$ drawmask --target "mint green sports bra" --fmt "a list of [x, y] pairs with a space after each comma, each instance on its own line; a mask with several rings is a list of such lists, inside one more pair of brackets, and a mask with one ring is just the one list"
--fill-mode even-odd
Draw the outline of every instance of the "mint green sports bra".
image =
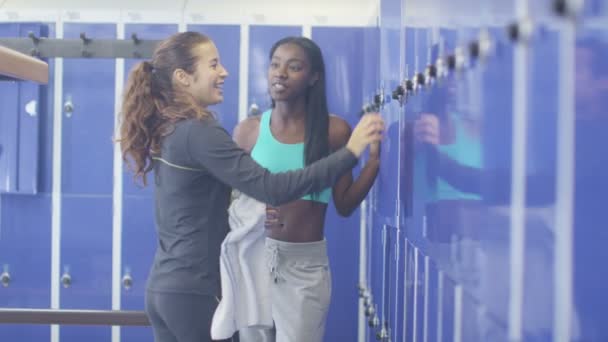
[[[274, 173], [289, 171], [304, 168], [304, 143], [286, 144], [277, 141], [272, 134], [270, 127], [271, 110], [263, 112], [261, 117], [258, 137], [255, 145], [251, 152], [252, 158], [259, 164]], [[329, 202], [331, 195], [331, 188], [328, 188], [319, 193], [304, 196], [302, 199], [315, 201], [325, 203]]]

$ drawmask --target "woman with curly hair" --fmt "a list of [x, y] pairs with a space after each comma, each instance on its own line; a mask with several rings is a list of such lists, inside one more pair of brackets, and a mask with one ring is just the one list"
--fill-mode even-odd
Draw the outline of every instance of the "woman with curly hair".
[[148, 172], [154, 171], [156, 228], [158, 236], [158, 245], [146, 288], [146, 312], [152, 325], [156, 342], [195, 342], [211, 341], [210, 325], [220, 292], [219, 254], [221, 244], [229, 229], [228, 211], [231, 187], [262, 202], [278, 205], [292, 201], [306, 194], [318, 192], [334, 183], [357, 164], [357, 160], [367, 145], [382, 139], [383, 121], [378, 115], [368, 115], [361, 120], [345, 147], [301, 170], [273, 174], [259, 165], [244, 151], [237, 146], [206, 107], [223, 101], [223, 85], [228, 73], [221, 64], [217, 48], [209, 38], [199, 33], [186, 32], [171, 36], [157, 47], [151, 61], [141, 62], [131, 71], [123, 100], [121, 116], [120, 142], [123, 158], [145, 186]]

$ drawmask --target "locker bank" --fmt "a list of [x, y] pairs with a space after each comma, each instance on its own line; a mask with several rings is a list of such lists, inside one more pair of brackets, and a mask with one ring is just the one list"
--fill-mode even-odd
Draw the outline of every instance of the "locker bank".
[[[271, 46], [286, 36], [310, 37], [323, 51], [328, 109], [354, 126], [367, 112], [379, 112], [385, 123], [378, 174], [368, 196], [352, 215], [343, 218], [330, 200], [324, 225], [331, 271], [332, 289], [324, 342], [432, 341], [608, 341], [608, 223], [604, 221], [608, 162], [608, 2], [601, 0], [473, 0], [187, 1], [74, 1], [0, 0], [0, 45], [44, 61], [48, 82], [11, 74], [3, 51], [0, 56], [0, 152], [0, 341], [121, 342], [154, 341], [153, 333], [144, 312], [146, 282], [157, 246], [154, 216], [154, 186], [140, 187], [123, 163], [120, 148], [113, 143], [119, 124], [120, 103], [130, 69], [150, 56], [155, 44], [177, 32], [196, 31], [213, 38], [229, 75], [224, 84], [225, 100], [212, 108], [228, 134], [241, 122], [272, 107], [266, 78]], [[365, 155], [353, 172], [357, 176], [366, 160]]]

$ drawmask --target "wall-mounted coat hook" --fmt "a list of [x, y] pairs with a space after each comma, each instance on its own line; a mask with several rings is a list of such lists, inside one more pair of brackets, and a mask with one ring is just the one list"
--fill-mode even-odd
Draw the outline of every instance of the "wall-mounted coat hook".
[[456, 66], [456, 56], [452, 54], [446, 57], [446, 63], [449, 71], [450, 70], [455, 70]]
[[80, 34], [80, 38], [83, 42], [84, 45], [85, 43], [85, 45], [90, 43], [92, 39], [87, 37], [85, 32], [81, 32]]
[[480, 46], [479, 41], [473, 41], [471, 42], [470, 42], [468, 47], [469, 49], [469, 54], [471, 57], [476, 59], [479, 58], [480, 54]]
[[30, 31], [28, 33], [28, 37], [31, 39], [34, 44], [35, 45], [36, 45], [40, 42], [40, 38], [36, 36], [34, 32]]
[[513, 23], [507, 26], [507, 34], [513, 43], [517, 42], [524, 43], [528, 42], [531, 38], [533, 33], [534, 27], [533, 22], [529, 19], [523, 19]]
[[138, 37], [137, 33], [132, 33], [131, 35], [131, 39], [132, 39], [135, 45], [137, 45], [141, 43], [141, 39]]
[[87, 37], [85, 32], [81, 32], [80, 35], [80, 39], [81, 39], [83, 43], [83, 47], [81, 52], [81, 56], [87, 58], [88, 58], [92, 57], [92, 53], [87, 50], [87, 45], [91, 43], [92, 39], [91, 39]]
[[393, 90], [392, 95], [392, 99], [401, 101], [401, 100], [405, 94], [405, 88], [403, 85], [399, 85]]
[[553, 5], [553, 9], [556, 14], [560, 16], [567, 17], [576, 17], [580, 13], [582, 9], [584, 4], [584, 0], [554, 0]]
[[415, 90], [418, 90], [423, 87], [427, 84], [425, 76], [423, 73], [417, 73], [414, 77], [413, 81]]

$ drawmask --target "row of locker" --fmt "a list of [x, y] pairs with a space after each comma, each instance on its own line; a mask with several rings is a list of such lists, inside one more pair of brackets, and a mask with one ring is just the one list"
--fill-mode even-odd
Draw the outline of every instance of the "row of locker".
[[[131, 174], [116, 169], [113, 143], [115, 100], [128, 71], [138, 60], [124, 60], [124, 71], [115, 60], [63, 59], [60, 66], [56, 60], [50, 60], [52, 77], [49, 87], [31, 86], [38, 90], [38, 129], [23, 128], [19, 136], [38, 147], [39, 151], [28, 151], [10, 141], [8, 146], [38, 162], [38, 169], [18, 176], [38, 185], [36, 191], [10, 191], [4, 188], [0, 200], [0, 272], [5, 274], [5, 286], [0, 286], [0, 307], [39, 308], [143, 310], [145, 282], [156, 246], [153, 216], [153, 187], [141, 188], [134, 183]], [[332, 206], [328, 214], [327, 241], [334, 279], [334, 294], [328, 320], [327, 340], [356, 340], [356, 334], [358, 249], [358, 212], [346, 219], [339, 218]], [[312, 37], [322, 48], [326, 60], [328, 98], [330, 111], [344, 116], [351, 124], [355, 122], [362, 100], [361, 77], [355, 70], [360, 69], [361, 46], [356, 43], [362, 39], [367, 29], [359, 27], [312, 27]], [[225, 85], [226, 98], [224, 103], [213, 108], [229, 133], [239, 120], [240, 56], [242, 27], [235, 25], [200, 25], [187, 28], [208, 34], [217, 44], [223, 63], [230, 73]], [[282, 37], [302, 34], [302, 26], [250, 26], [248, 32], [248, 103], [265, 109], [270, 105], [265, 83], [269, 48]], [[60, 28], [54, 24], [21, 24], [0, 24], [0, 35], [12, 35], [17, 31], [23, 36], [32, 31], [47, 29], [49, 35], [75, 39], [83, 32], [92, 39], [114, 39], [121, 28], [114, 24], [64, 23]], [[60, 341], [110, 341], [112, 328], [63, 326], [59, 330]], [[49, 340], [52, 330], [47, 326], [21, 326], [1, 325], [0, 340]], [[143, 39], [161, 39], [177, 31], [178, 26], [173, 24], [125, 24], [123, 34], [128, 38], [133, 32]], [[151, 330], [147, 328], [121, 328], [121, 341], [151, 341]], [[0, 103], [9, 104], [0, 117], [24, 116], [21, 103], [14, 103], [14, 97], [2, 91]], [[3, 83], [7, 90], [30, 86], [22, 83]], [[59, 138], [59, 144], [53, 149], [54, 140]]]
[[[364, 272], [360, 289], [365, 341], [602, 341], [608, 338], [605, 321], [608, 296], [603, 286], [608, 274], [600, 265], [607, 255], [602, 246], [608, 242], [601, 202], [608, 185], [601, 172], [608, 167], [608, 159], [594, 151], [606, 144], [608, 80], [606, 6], [596, 1], [575, 4], [568, 1], [455, 1], [381, 0], [379, 30], [366, 40], [364, 91], [367, 102], [378, 105], [389, 126], [387, 143], [383, 145], [380, 176], [373, 190], [365, 222]], [[447, 77], [428, 82], [429, 74], [452, 64]], [[406, 89], [406, 101], [397, 101], [385, 94], [399, 95]]]

